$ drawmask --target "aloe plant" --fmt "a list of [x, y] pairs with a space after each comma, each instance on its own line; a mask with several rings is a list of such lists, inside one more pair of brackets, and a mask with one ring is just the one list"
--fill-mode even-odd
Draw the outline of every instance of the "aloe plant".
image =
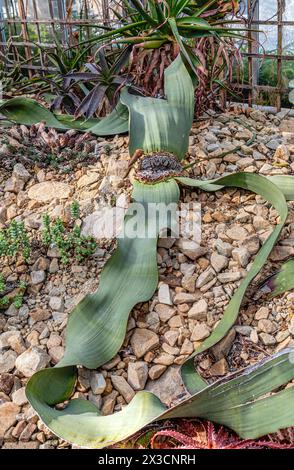
[[[140, 227], [147, 222], [148, 233], [134, 238], [126, 236], [119, 238], [116, 250], [103, 269], [98, 290], [93, 294], [86, 296], [70, 315], [66, 335], [66, 348], [64, 357], [54, 368], [38, 371], [28, 382], [26, 392], [29, 402], [46, 425], [57, 435], [68, 441], [81, 446], [99, 448], [111, 445], [130, 436], [151, 422], [180, 417], [197, 417], [228, 426], [244, 439], [253, 439], [294, 424], [294, 388], [281, 388], [294, 378], [293, 357], [294, 349], [286, 350], [252, 367], [209, 385], [195, 372], [194, 359], [196, 355], [208, 350], [225, 336], [236, 321], [241, 303], [249, 284], [256, 276], [266, 261], [285, 223], [288, 214], [286, 198], [294, 201], [293, 176], [271, 180], [255, 174], [245, 173], [232, 174], [213, 181], [199, 181], [182, 176], [181, 160], [188, 148], [188, 138], [192, 122], [194, 102], [194, 90], [191, 78], [179, 55], [167, 70], [165, 77], [166, 100], [158, 100], [131, 95], [125, 89], [120, 100], [129, 111], [130, 153], [140, 149], [141, 157], [133, 186], [132, 199], [144, 207], [150, 203], [177, 204], [180, 198], [179, 185], [194, 187], [207, 191], [216, 191], [224, 187], [239, 187], [258, 194], [274, 206], [279, 215], [279, 222], [257, 255], [247, 275], [233, 296], [225, 311], [222, 319], [212, 333], [194, 352], [181, 368], [182, 379], [190, 396], [177, 405], [169, 409], [153, 394], [145, 391], [139, 392], [128, 405], [115, 415], [103, 416], [94, 404], [82, 399], [70, 400], [76, 381], [76, 366], [81, 365], [94, 370], [113, 358], [123, 343], [129, 314], [134, 306], [151, 298], [157, 288], [158, 276], [156, 253], [158, 232], [170, 225], [156, 213], [148, 214], [138, 211], [136, 221]], [[133, 215], [130, 210], [125, 217], [124, 228], [133, 223]], [[68, 404], [61, 410], [53, 406], [69, 400]]]

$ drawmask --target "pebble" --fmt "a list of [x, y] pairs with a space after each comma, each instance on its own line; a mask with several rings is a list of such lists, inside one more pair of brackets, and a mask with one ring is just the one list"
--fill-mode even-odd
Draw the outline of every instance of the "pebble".
[[175, 315], [176, 311], [175, 309], [164, 304], [158, 304], [155, 306], [155, 310], [158, 314], [161, 322], [165, 323], [165, 322], [169, 321], [170, 318]]
[[158, 293], [158, 299], [160, 303], [167, 305], [172, 305], [172, 301], [170, 292], [169, 285], [167, 284], [163, 284], [163, 283], [159, 286]]
[[14, 351], [10, 350], [9, 350], [1, 354], [0, 355], [0, 374], [7, 373], [13, 370], [15, 366], [16, 358], [17, 360], [17, 355]]
[[41, 349], [37, 347], [31, 347], [19, 356], [17, 358], [15, 362], [15, 367], [26, 377], [30, 377], [39, 370], [45, 368], [49, 364], [50, 360], [50, 356]]
[[206, 255], [207, 250], [203, 247], [202, 247], [196, 242], [192, 240], [186, 239], [180, 239], [177, 243], [178, 246], [181, 252], [189, 258], [194, 261], [202, 256]]
[[15, 424], [17, 420], [17, 416], [20, 410], [19, 406], [13, 403], [9, 402], [0, 405], [0, 439], [3, 439], [5, 433], [9, 428]]
[[114, 388], [121, 394], [128, 404], [130, 402], [135, 395], [135, 393], [131, 386], [129, 384], [124, 377], [116, 375], [112, 375], [111, 378], [112, 383]]
[[265, 346], [271, 346], [276, 344], [276, 340], [275, 337], [267, 333], [260, 333], [259, 336], [262, 342]]
[[168, 366], [172, 364], [173, 364], [175, 358], [174, 356], [163, 352], [159, 356], [155, 358], [153, 362], [156, 364], [164, 365]]
[[194, 326], [191, 336], [191, 341], [201, 341], [205, 339], [209, 336], [210, 336], [210, 330], [206, 324], [198, 324]]
[[91, 371], [90, 385], [91, 387], [92, 392], [96, 395], [100, 395], [105, 391], [106, 387], [106, 382], [104, 377], [103, 374], [95, 371]]
[[240, 272], [223, 272], [225, 273], [220, 273], [218, 276], [218, 280], [223, 284], [229, 283], [231, 282], [235, 282], [241, 279], [242, 277], [242, 273]]
[[198, 276], [196, 283], [196, 288], [200, 288], [207, 284], [209, 282], [214, 279], [215, 275], [215, 274], [214, 270], [210, 267]]
[[215, 243], [215, 247], [220, 255], [227, 257], [229, 257], [231, 254], [233, 250], [233, 246], [230, 244], [221, 240], [222, 239], [217, 239], [217, 241]]
[[232, 252], [232, 256], [235, 261], [237, 261], [240, 266], [246, 268], [247, 264], [248, 265], [250, 258], [250, 254], [246, 247], [241, 247], [239, 248], [235, 248]]
[[208, 306], [208, 305], [205, 299], [202, 299], [193, 305], [191, 309], [189, 310], [188, 315], [189, 318], [197, 320], [205, 320], [207, 316]]
[[221, 255], [215, 252], [213, 252], [210, 259], [211, 265], [216, 272], [218, 273], [224, 269], [228, 266], [229, 261], [227, 257], [223, 255]]
[[235, 225], [226, 231], [226, 235], [232, 240], [241, 241], [245, 240], [245, 239], [248, 235], [248, 233], [246, 229], [240, 225]]
[[55, 296], [51, 296], [49, 299], [49, 307], [54, 311], [63, 313], [65, 308], [64, 304], [64, 300], [60, 297]]
[[197, 301], [198, 295], [193, 294], [189, 293], [179, 292], [181, 293], [176, 294], [173, 300], [174, 305], [184, 304], [188, 303], [187, 304], [195, 302], [196, 299]]
[[22, 387], [12, 393], [12, 402], [16, 404], [17, 405], [22, 406], [28, 402], [25, 392], [25, 387]]
[[151, 380], [155, 380], [159, 378], [165, 371], [167, 368], [166, 366], [157, 364], [159, 365], [157, 365], [152, 366], [149, 370], [149, 376]]
[[135, 355], [139, 358], [143, 357], [147, 352], [152, 350], [159, 346], [159, 338], [157, 334], [147, 329], [143, 329], [136, 328], [131, 338], [131, 345]]
[[131, 361], [128, 366], [128, 375], [127, 380], [134, 391], [143, 390], [145, 386], [146, 382], [148, 378], [148, 367], [146, 363], [142, 361], [141, 361], [133, 363]]
[[225, 358], [223, 358], [219, 360], [219, 361], [212, 365], [212, 366], [209, 370], [210, 374], [213, 376], [223, 376], [227, 374], [228, 372], [228, 366], [227, 362]]
[[60, 182], [56, 181], [46, 181], [44, 182], [38, 183], [30, 187], [28, 191], [28, 197], [32, 200], [42, 203], [47, 203], [52, 201], [56, 199], [65, 199], [69, 198], [71, 191], [70, 186], [65, 183]]

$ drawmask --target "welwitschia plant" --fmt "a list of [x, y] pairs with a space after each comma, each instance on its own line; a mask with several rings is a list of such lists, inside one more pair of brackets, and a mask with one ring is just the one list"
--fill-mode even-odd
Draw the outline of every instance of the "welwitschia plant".
[[[76, 383], [76, 366], [82, 365], [90, 369], [96, 369], [114, 357], [124, 340], [129, 313], [137, 303], [148, 301], [156, 291], [158, 280], [156, 251], [158, 233], [169, 224], [156, 213], [146, 215], [145, 211], [136, 215], [138, 224], [149, 228], [143, 236], [128, 237], [126, 229], [124, 237], [119, 238], [117, 249], [104, 267], [97, 292], [84, 298], [70, 315], [66, 335], [66, 348], [64, 358], [53, 368], [39, 371], [29, 381], [26, 391], [29, 401], [46, 425], [57, 435], [68, 441], [81, 446], [97, 448], [108, 446], [126, 438], [153, 421], [177, 417], [200, 417], [226, 425], [245, 438], [255, 438], [294, 424], [294, 388], [280, 389], [294, 378], [294, 350], [285, 350], [259, 364], [229, 378], [209, 385], [196, 373], [193, 362], [196, 355], [207, 350], [222, 339], [236, 321], [242, 300], [249, 284], [256, 276], [266, 261], [282, 229], [287, 217], [287, 205], [285, 195], [289, 200], [294, 198], [294, 181], [286, 177], [286, 184], [280, 179], [275, 181], [250, 173], [232, 174], [214, 181], [199, 181], [184, 177], [180, 161], [188, 150], [188, 139], [193, 117], [194, 97], [193, 83], [179, 55], [174, 63], [167, 69], [165, 79], [166, 100], [157, 100], [129, 95], [126, 89], [122, 94], [121, 103], [129, 110], [130, 150], [131, 155], [138, 149], [142, 151], [133, 187], [133, 201], [145, 208], [150, 203], [177, 204], [180, 198], [179, 184], [209, 191], [216, 191], [224, 187], [237, 187], [257, 193], [274, 206], [279, 215], [279, 223], [267, 240], [252, 264], [247, 276], [241, 283], [226, 309], [222, 319], [212, 333], [183, 365], [181, 371], [183, 381], [191, 396], [169, 410], [154, 394], [144, 391], [138, 392], [129, 405], [113, 415], [103, 417], [95, 405], [83, 399], [70, 399]], [[134, 216], [129, 209], [125, 219], [125, 229]], [[62, 410], [53, 405], [69, 401]]]

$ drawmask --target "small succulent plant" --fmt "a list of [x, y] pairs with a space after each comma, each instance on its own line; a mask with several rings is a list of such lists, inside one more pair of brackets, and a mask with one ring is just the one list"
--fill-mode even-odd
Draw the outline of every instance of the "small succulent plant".
[[136, 437], [132, 442], [135, 447], [157, 449], [252, 449], [261, 448], [284, 449], [294, 449], [294, 428], [290, 428], [275, 434], [267, 436], [259, 440], [245, 440], [241, 439], [235, 434], [221, 426], [217, 428], [211, 421], [187, 420], [183, 419], [175, 422], [166, 423], [165, 429], [151, 431], [150, 429], [146, 432]]

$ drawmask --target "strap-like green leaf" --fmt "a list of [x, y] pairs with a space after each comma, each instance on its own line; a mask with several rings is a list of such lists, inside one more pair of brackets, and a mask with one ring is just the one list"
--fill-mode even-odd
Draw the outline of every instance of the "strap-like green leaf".
[[35, 124], [39, 122], [44, 121], [48, 127], [52, 127], [65, 130], [67, 126], [58, 121], [58, 119], [47, 109], [39, 104], [34, 100], [27, 98], [20, 97], [16, 97], [3, 102], [0, 106], [0, 114], [4, 115], [8, 119], [19, 124], [30, 125]]
[[121, 101], [129, 108], [130, 118], [130, 139], [129, 146], [131, 155], [138, 149], [142, 149], [145, 153], [149, 153], [159, 151], [167, 151], [174, 154], [179, 158], [183, 158], [188, 149], [190, 129], [193, 121], [194, 99], [194, 90], [191, 78], [180, 56], [165, 70], [165, 88], [166, 100], [162, 100], [151, 98], [140, 97], [129, 93], [126, 89], [122, 92]]
[[126, 107], [119, 102], [115, 109], [107, 116], [101, 119], [93, 119], [85, 120], [79, 119], [75, 120], [73, 116], [65, 115], [55, 115], [47, 109], [34, 100], [20, 97], [16, 97], [4, 102], [0, 106], [0, 113], [13, 122], [20, 124], [31, 125], [44, 121], [47, 127], [51, 127], [62, 130], [73, 129], [90, 132], [96, 135], [114, 135], [128, 132], [128, 111]]

